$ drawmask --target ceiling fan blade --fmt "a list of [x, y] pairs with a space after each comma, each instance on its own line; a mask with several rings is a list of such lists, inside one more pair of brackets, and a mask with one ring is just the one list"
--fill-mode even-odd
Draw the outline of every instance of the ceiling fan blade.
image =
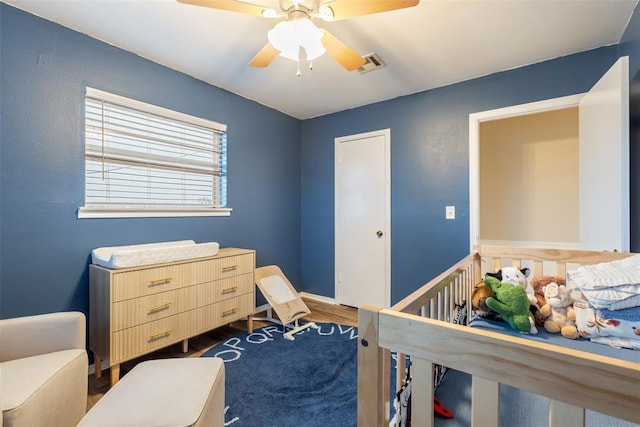
[[349, 71], [356, 69], [361, 66], [366, 62], [364, 58], [357, 53], [327, 31], [322, 29], [324, 35], [321, 40], [321, 41], [329, 56], [330, 56], [339, 63], [346, 69]]
[[262, 16], [263, 12], [266, 8], [264, 7], [240, 1], [230, 0], [177, 0], [178, 2], [186, 4], [194, 5], [235, 12], [253, 15]]
[[255, 56], [250, 62], [249, 65], [253, 67], [267, 67], [280, 52], [269, 43], [267, 43]]
[[338, 20], [371, 14], [416, 6], [420, 0], [335, 0], [330, 2], [325, 3], [333, 12], [333, 20]]

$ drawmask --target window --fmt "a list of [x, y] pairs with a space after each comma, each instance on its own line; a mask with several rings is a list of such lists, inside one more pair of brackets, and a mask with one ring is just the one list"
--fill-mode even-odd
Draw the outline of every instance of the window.
[[85, 204], [78, 211], [78, 218], [113, 217], [183, 216], [230, 216], [231, 209], [226, 208], [226, 147], [227, 141], [226, 126], [215, 122], [190, 116], [90, 88], [87, 88], [85, 99]]

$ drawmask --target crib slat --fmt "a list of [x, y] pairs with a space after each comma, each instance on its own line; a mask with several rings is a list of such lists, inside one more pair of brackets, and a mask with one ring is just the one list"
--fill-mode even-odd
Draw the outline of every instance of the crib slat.
[[358, 353], [358, 378], [357, 391], [358, 395], [357, 414], [357, 422], [360, 427], [381, 426], [389, 424], [388, 407], [386, 403], [390, 395], [389, 380], [390, 376], [389, 363], [384, 361], [389, 359], [389, 351], [379, 346], [379, 308], [367, 306], [362, 306], [358, 311], [359, 338]]
[[501, 263], [502, 262], [500, 258], [494, 258], [493, 261], [493, 267], [491, 271], [489, 272], [496, 272], [501, 269], [502, 266]]
[[532, 277], [541, 276], [543, 275], [543, 262], [541, 261], [535, 260], [537, 261], [533, 261], [533, 266]]
[[567, 268], [566, 267], [566, 263], [562, 262], [563, 263], [559, 262], [557, 264], [557, 276], [562, 277], [566, 277]]
[[585, 427], [585, 409], [580, 407], [575, 406], [551, 399], [549, 407], [549, 427]]
[[402, 353], [398, 352], [396, 356], [396, 373], [395, 390], [400, 390], [404, 382], [406, 369], [406, 355]]
[[[454, 310], [455, 287], [455, 283], [454, 282], [454, 287], [451, 288], [446, 290], [446, 294], [447, 296], [445, 301], [446, 305], [446, 311], [445, 320], [450, 322], [452, 318], [452, 314]], [[456, 282], [457, 284], [457, 279]]]
[[412, 384], [411, 407], [411, 426], [416, 427], [433, 427], [434, 423], [433, 407], [434, 385], [434, 369], [435, 365], [423, 359], [416, 358], [412, 358]]
[[471, 427], [499, 426], [499, 383], [481, 378], [477, 376], [472, 376], [471, 413]]

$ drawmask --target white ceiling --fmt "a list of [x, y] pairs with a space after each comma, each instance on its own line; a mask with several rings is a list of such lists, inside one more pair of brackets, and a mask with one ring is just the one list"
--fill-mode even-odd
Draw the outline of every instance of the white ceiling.
[[278, 56], [268, 68], [254, 68], [246, 65], [266, 43], [266, 32], [278, 22], [265, 18], [183, 4], [173, 0], [2, 0], [9, 4], [129, 51], [298, 118], [305, 119], [446, 85], [484, 75], [619, 42], [639, 0], [423, 0], [416, 7], [328, 23], [317, 20], [317, 25], [326, 29], [360, 54], [377, 53], [388, 66], [369, 73], [348, 72], [326, 55], [314, 61], [312, 71], [301, 62], [302, 76], [296, 77], [296, 63]]

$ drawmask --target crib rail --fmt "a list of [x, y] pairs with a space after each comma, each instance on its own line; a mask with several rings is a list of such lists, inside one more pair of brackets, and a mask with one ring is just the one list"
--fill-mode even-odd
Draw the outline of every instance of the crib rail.
[[[481, 278], [480, 267], [480, 256], [476, 253], [472, 253], [461, 260], [432, 280], [393, 306], [392, 310], [405, 313], [416, 313], [421, 310], [428, 309], [435, 317], [422, 313], [423, 317], [436, 318], [440, 320], [445, 320], [447, 314], [451, 314], [451, 303], [460, 303]], [[449, 302], [449, 310], [445, 310], [444, 303]]]
[[[623, 258], [631, 254], [567, 250], [482, 246], [390, 309], [384, 310], [374, 307], [361, 307], [359, 311], [360, 343], [358, 353], [358, 426], [389, 426], [389, 351], [412, 356], [412, 426], [433, 426], [433, 412], [434, 376], [438, 374], [437, 366], [443, 365], [472, 375], [472, 426], [499, 426], [499, 383], [506, 384], [551, 398], [549, 426], [583, 426], [586, 408], [640, 424], [640, 392], [640, 364], [530, 341], [526, 339], [453, 324], [457, 305], [470, 296], [473, 286], [486, 271], [494, 271], [505, 266], [530, 267], [534, 275], [563, 275], [575, 265], [596, 263]], [[400, 381], [405, 364], [399, 363], [397, 377]]]

